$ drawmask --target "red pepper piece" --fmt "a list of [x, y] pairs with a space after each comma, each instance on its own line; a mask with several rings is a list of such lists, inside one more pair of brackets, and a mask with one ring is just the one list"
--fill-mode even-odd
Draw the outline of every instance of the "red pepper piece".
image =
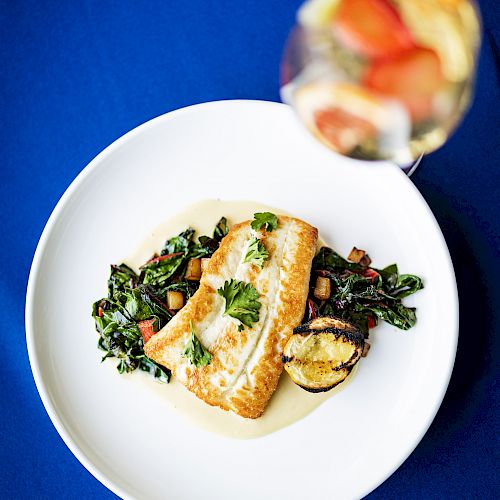
[[309, 310], [309, 315], [310, 313], [311, 320], [316, 318], [317, 317], [316, 310], [314, 303], [311, 299], [308, 299], [307, 302]]
[[153, 319], [149, 319], [147, 320], [139, 321], [138, 324], [139, 329], [143, 337], [144, 341], [144, 343], [147, 343], [150, 339], [156, 333], [154, 330], [154, 326], [155, 320]]
[[368, 327], [370, 330], [376, 326], [376, 322], [374, 318], [373, 317], [369, 315], [368, 317], [367, 315]]

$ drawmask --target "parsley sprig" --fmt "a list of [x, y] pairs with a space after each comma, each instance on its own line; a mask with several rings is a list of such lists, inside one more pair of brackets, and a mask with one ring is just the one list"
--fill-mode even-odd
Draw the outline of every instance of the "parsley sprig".
[[264, 212], [260, 213], [254, 213], [254, 219], [251, 224], [251, 228], [257, 231], [264, 227], [266, 231], [270, 232], [274, 229], [277, 229], [278, 225], [278, 219], [276, 215], [269, 212]]
[[212, 360], [212, 356], [209, 351], [204, 348], [200, 341], [197, 337], [195, 333], [192, 321], [190, 321], [190, 327], [191, 337], [183, 353], [183, 356], [189, 359], [190, 362], [197, 367], [201, 367], [206, 366], [210, 364]]
[[223, 286], [217, 290], [217, 293], [225, 299], [225, 310], [224, 314], [232, 317], [236, 319], [240, 322], [238, 329], [240, 332], [246, 326], [251, 328], [253, 324], [259, 320], [259, 313], [261, 305], [259, 301], [259, 294], [255, 288], [251, 283], [246, 283], [233, 279], [226, 281]]
[[265, 261], [269, 259], [269, 253], [263, 243], [257, 238], [253, 237], [250, 241], [247, 252], [244, 259], [244, 263], [252, 263], [256, 265], [262, 269]]

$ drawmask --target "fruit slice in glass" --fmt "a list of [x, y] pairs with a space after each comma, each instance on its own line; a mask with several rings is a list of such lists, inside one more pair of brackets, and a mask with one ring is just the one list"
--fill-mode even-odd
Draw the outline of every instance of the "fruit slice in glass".
[[392, 57], [373, 61], [368, 67], [361, 82], [363, 86], [389, 98], [397, 99], [406, 107], [414, 123], [430, 118], [433, 112], [433, 96], [447, 85], [442, 71], [439, 56], [431, 49], [418, 47], [404, 51]]
[[[342, 82], [326, 81], [318, 81], [298, 87], [294, 95], [295, 109], [303, 122], [316, 137], [327, 146], [342, 154], [363, 157], [363, 152], [372, 149], [397, 149], [398, 145], [404, 150], [409, 132], [409, 124], [406, 114], [397, 106], [393, 106], [372, 92], [357, 85]], [[364, 150], [356, 151], [358, 145], [363, 145]]]
[[407, 49], [415, 47], [411, 32], [404, 23], [395, 7], [388, 0], [348, 0], [340, 2], [332, 20], [332, 25], [339, 40], [345, 47], [367, 57], [389, 57]]

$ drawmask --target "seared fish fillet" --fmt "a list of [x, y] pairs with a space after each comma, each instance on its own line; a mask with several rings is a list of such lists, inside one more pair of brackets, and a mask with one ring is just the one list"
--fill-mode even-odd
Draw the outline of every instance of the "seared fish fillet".
[[[280, 215], [278, 228], [270, 232], [252, 230], [249, 221], [235, 225], [223, 239], [218, 250], [214, 253], [202, 277], [199, 288], [183, 309], [159, 332], [152, 337], [145, 346], [146, 356], [171, 369], [175, 377], [206, 403], [229, 410], [248, 418], [257, 418], [262, 414], [277, 385], [282, 369], [281, 355], [285, 344], [295, 327], [299, 325], [303, 315], [308, 289], [311, 266], [317, 243], [317, 229], [298, 219]], [[238, 332], [238, 321], [229, 316], [223, 316], [225, 309], [225, 299], [216, 292], [226, 281], [233, 278], [240, 281], [252, 283], [260, 295], [261, 306], [258, 321]], [[198, 368], [182, 355], [190, 339], [190, 320], [201, 343], [214, 357], [208, 366]], [[259, 237], [270, 254], [262, 269], [253, 264], [243, 262], [252, 236]]]

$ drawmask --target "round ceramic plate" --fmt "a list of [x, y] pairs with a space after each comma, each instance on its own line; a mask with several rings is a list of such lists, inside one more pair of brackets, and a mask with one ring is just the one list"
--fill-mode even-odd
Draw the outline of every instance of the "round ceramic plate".
[[[139, 127], [112, 144], [85, 168], [64, 194], [47, 223], [35, 255], [29, 281], [26, 306], [27, 343], [34, 377], [46, 410], [66, 444], [86, 468], [106, 486], [122, 497], [148, 499], [275, 499], [286, 493], [288, 500], [308, 498], [360, 498], [385, 480], [410, 454], [431, 424], [446, 390], [455, 357], [458, 331], [457, 291], [451, 261], [443, 236], [428, 206], [409, 179], [394, 165], [357, 162], [332, 154], [303, 131], [288, 106], [260, 101], [221, 101], [189, 107], [164, 115]], [[212, 434], [193, 426], [142, 384], [132, 383], [136, 374], [119, 376], [111, 362], [100, 364], [89, 305], [103, 294], [109, 263], [119, 261], [133, 251], [147, 232], [188, 204], [208, 198], [230, 200], [254, 200], [286, 210], [318, 227], [323, 238], [345, 255], [354, 244], [369, 251], [377, 268], [397, 261], [401, 271], [414, 273], [424, 277], [425, 289], [404, 301], [417, 307], [418, 325], [406, 333], [384, 324], [372, 332], [373, 344], [369, 355], [361, 364], [351, 384], [301, 421], [259, 439], [239, 440]]]

